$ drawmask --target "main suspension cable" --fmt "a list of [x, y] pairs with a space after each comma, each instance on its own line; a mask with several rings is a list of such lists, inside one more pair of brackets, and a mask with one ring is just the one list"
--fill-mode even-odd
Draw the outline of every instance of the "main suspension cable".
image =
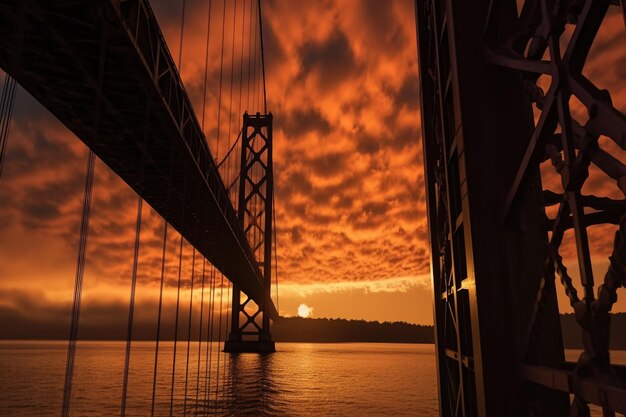
[[[223, 159], [218, 163], [217, 168], [218, 170], [222, 165], [229, 157], [232, 152], [235, 148], [240, 139], [242, 132], [242, 130], [240, 130], [235, 141], [232, 145], [227, 153]], [[228, 180], [225, 182], [228, 183]]]

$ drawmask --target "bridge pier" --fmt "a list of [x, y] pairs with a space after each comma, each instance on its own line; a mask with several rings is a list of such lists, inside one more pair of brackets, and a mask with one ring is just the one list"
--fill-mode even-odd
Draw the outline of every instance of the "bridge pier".
[[[272, 119], [271, 113], [266, 115], [257, 114], [251, 116], [245, 113], [243, 117], [243, 125], [241, 139], [241, 164], [239, 180], [238, 219], [251, 246], [253, 258], [262, 272], [263, 282], [263, 300], [258, 305], [237, 286], [233, 284], [232, 303], [232, 315], [230, 335], [224, 346], [224, 351], [232, 353], [271, 353], [275, 351], [275, 344], [271, 337], [270, 328], [270, 312], [266, 310], [272, 305], [271, 294], [273, 228], [273, 208]], [[242, 294], [246, 299], [241, 302]]]
[[236, 336], [230, 335], [224, 346], [224, 352], [233, 353], [256, 353], [267, 354], [275, 352], [275, 342], [272, 340], [270, 334], [265, 338], [257, 340], [237, 340]]

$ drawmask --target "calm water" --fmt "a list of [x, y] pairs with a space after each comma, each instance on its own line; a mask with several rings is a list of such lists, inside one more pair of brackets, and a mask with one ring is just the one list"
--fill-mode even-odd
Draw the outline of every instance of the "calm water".
[[[252, 416], [427, 416], [437, 415], [437, 398], [433, 345], [375, 344], [278, 344], [279, 353], [262, 357], [251, 354], [236, 355], [219, 354], [219, 379], [216, 384], [218, 364], [217, 349], [211, 352], [211, 381], [206, 385], [204, 375], [205, 353], [203, 344], [200, 385], [196, 386], [198, 362], [198, 345], [192, 342], [191, 347], [187, 393], [187, 415], [197, 413], [203, 415]], [[66, 342], [1, 341], [0, 346], [0, 416], [58, 416], [60, 412], [66, 352]], [[108, 416], [119, 415], [125, 344], [121, 342], [80, 342], [77, 354], [71, 415], [82, 416]], [[127, 408], [127, 415], [149, 415], [151, 398], [154, 362], [154, 342], [134, 342], [132, 351]], [[173, 353], [173, 342], [161, 343], [155, 415], [169, 415]], [[174, 397], [174, 415], [183, 415], [187, 344], [178, 342]], [[207, 385], [208, 402], [204, 400]]]
[[[216, 342], [210, 352], [211, 380], [205, 378], [206, 351], [203, 343], [201, 354], [200, 383], [196, 384], [198, 372], [198, 344], [193, 342], [190, 347], [186, 410], [188, 415], [267, 416], [437, 416], [437, 392], [433, 345], [377, 344], [312, 344], [278, 343], [278, 354], [265, 356], [251, 354], [231, 355], [218, 352]], [[66, 355], [66, 343], [54, 341], [0, 341], [0, 416], [58, 416], [60, 412]], [[71, 415], [80, 416], [119, 416], [125, 342], [80, 342], [77, 354]], [[127, 415], [143, 416], [150, 414], [154, 365], [154, 342], [133, 342], [127, 408]], [[168, 416], [170, 410], [173, 352], [173, 342], [163, 342], [160, 349], [156, 396], [155, 416]], [[185, 408], [185, 382], [187, 351], [187, 342], [178, 342], [173, 402], [173, 415], [182, 415]], [[626, 351], [612, 353], [614, 363], [626, 364]], [[571, 350], [567, 352], [567, 360], [575, 361], [579, 352]], [[592, 416], [601, 416], [600, 410], [593, 406]]]

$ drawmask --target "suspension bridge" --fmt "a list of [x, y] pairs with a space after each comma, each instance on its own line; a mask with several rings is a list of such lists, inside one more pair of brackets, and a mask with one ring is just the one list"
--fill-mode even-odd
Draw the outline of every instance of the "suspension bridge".
[[[210, 372], [218, 372], [214, 380], [219, 381], [219, 355], [217, 369], [210, 370], [214, 321], [220, 316], [218, 335], [221, 339], [224, 278], [232, 284], [231, 313], [223, 329], [230, 328], [224, 351], [270, 353], [275, 350], [270, 331], [270, 320], [279, 316], [271, 295], [275, 253], [273, 199], [272, 116], [267, 110], [260, 1], [208, 1], [203, 93], [200, 109], [194, 107], [180, 77], [185, 36], [185, 1], [180, 2], [180, 42], [177, 60], [173, 58], [148, 0], [50, 1], [27, 1], [3, 2], [0, 6], [0, 66], [7, 72], [2, 97], [2, 160], [3, 164], [17, 82], [90, 148], [87, 163], [63, 401], [62, 416], [70, 414], [85, 262], [89, 252], [88, 241], [96, 156], [136, 192], [138, 201], [121, 415], [125, 415], [138, 267], [143, 201], [149, 204], [164, 220], [161, 277], [151, 411], [154, 415], [158, 366], [168, 228], [180, 233], [170, 416], [173, 412], [174, 391], [179, 323], [182, 276], [183, 240], [193, 247], [193, 265], [202, 263], [201, 294], [199, 357], [203, 340], [207, 346], [203, 373], [198, 359], [194, 409], [197, 413], [200, 379], [205, 380], [204, 410], [210, 395]], [[187, 364], [183, 413], [187, 412], [187, 391], [194, 283], [193, 271], [190, 280], [191, 296], [187, 334]], [[219, 80], [209, 80], [209, 64], [219, 59]], [[217, 105], [207, 110], [208, 97], [217, 95]], [[219, 308], [216, 315], [216, 291], [220, 291]], [[206, 137], [210, 124], [214, 137]], [[209, 53], [217, 47], [218, 57]], [[205, 304], [205, 289], [210, 290]]]
[[[445, 416], [589, 416], [594, 409], [606, 417], [626, 412], [626, 367], [612, 364], [609, 351], [610, 311], [626, 281], [626, 207], [623, 199], [583, 194], [592, 169], [598, 170], [626, 195], [626, 167], [615, 149], [626, 149], [626, 118], [612, 101], [611, 93], [596, 86], [582, 70], [607, 13], [617, 8], [626, 20], [625, 2], [614, 0], [479, 0], [415, 0], [421, 91], [421, 104], [434, 307], [440, 415]], [[279, 314], [270, 293], [277, 269], [273, 184], [273, 116], [267, 109], [261, 2], [208, 0], [201, 100], [192, 100], [181, 79], [185, 38], [185, 0], [181, 1], [178, 56], [173, 58], [148, 0], [22, 0], [0, 3], [0, 65], [7, 74], [0, 102], [0, 176], [4, 165], [17, 82], [89, 147], [61, 415], [70, 415], [85, 263], [89, 252], [89, 232], [96, 156], [137, 193], [137, 213], [120, 415], [126, 414], [131, 356], [143, 202], [163, 216], [162, 255], [150, 413], [157, 411], [158, 367], [168, 233], [179, 232], [176, 312], [168, 414], [209, 413], [219, 397], [221, 343], [225, 352], [274, 352], [270, 323]], [[580, 327], [584, 348], [577, 362], [565, 361], [556, 294], [559, 282]], [[613, 232], [609, 266], [601, 285], [595, 285], [588, 230], [600, 225]], [[175, 398], [181, 286], [191, 285], [189, 306], [183, 398]], [[189, 370], [193, 292], [201, 280], [197, 370]], [[224, 327], [230, 333], [222, 339], [222, 321], [219, 315], [217, 367], [212, 369], [214, 329], [227, 286], [231, 312]], [[203, 275], [182, 282], [183, 240], [193, 246], [192, 271], [201, 263]], [[575, 249], [579, 283], [570, 274], [561, 253], [566, 245]], [[547, 162], [553, 169], [561, 189], [556, 192], [544, 185]]]

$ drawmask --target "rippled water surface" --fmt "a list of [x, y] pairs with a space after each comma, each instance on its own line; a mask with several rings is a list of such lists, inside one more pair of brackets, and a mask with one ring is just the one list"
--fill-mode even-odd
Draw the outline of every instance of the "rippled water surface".
[[[426, 416], [437, 415], [437, 398], [433, 345], [377, 344], [311, 344], [279, 343], [276, 354], [265, 356], [251, 354], [231, 355], [217, 352], [215, 343], [209, 353], [210, 361], [206, 362], [206, 352], [204, 343], [198, 355], [198, 343], [191, 342], [187, 368], [187, 342], [178, 342], [173, 397], [173, 414], [204, 415], [253, 416]], [[60, 414], [66, 353], [66, 342], [0, 341], [0, 416], [43, 416]], [[81, 342], [78, 346], [72, 403], [72, 416], [106, 416], [119, 415], [125, 342]], [[132, 352], [126, 415], [150, 415], [154, 366], [154, 342], [134, 342]], [[173, 342], [161, 343], [157, 373], [155, 416], [169, 415], [172, 383]], [[206, 363], [210, 363], [210, 381], [205, 372]], [[201, 359], [198, 379], [198, 356]], [[187, 396], [184, 390], [187, 373]]]

